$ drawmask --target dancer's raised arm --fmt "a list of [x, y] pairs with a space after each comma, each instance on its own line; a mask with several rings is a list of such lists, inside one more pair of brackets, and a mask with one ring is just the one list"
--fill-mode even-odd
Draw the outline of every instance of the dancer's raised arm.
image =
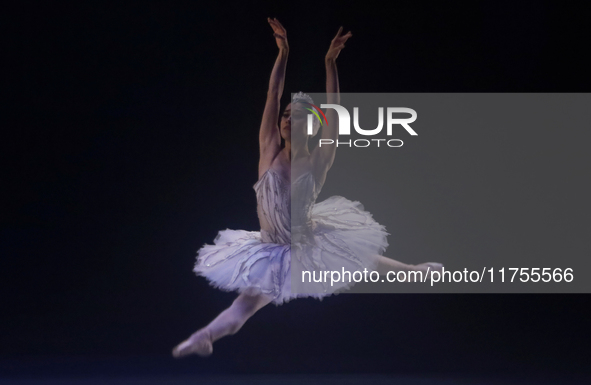
[[277, 19], [268, 18], [269, 23], [273, 29], [279, 51], [276, 61], [271, 74], [268, 92], [259, 135], [260, 150], [259, 177], [270, 167], [274, 158], [281, 149], [281, 135], [279, 130], [278, 123], [280, 108], [280, 100], [283, 92], [287, 59], [288, 58], [289, 48], [285, 29]]
[[[340, 104], [338, 73], [336, 64], [336, 60], [346, 41], [353, 35], [349, 32], [343, 35], [343, 28], [341, 27], [332, 41], [325, 58], [326, 74], [326, 82], [327, 104]], [[323, 145], [315, 148], [312, 158], [316, 169], [325, 172], [329, 170], [333, 163], [336, 151], [336, 145]], [[338, 117], [337, 113], [333, 108], [329, 108], [326, 113], [328, 124], [322, 131], [321, 139], [328, 139], [333, 140], [333, 144], [337, 142], [338, 136]]]

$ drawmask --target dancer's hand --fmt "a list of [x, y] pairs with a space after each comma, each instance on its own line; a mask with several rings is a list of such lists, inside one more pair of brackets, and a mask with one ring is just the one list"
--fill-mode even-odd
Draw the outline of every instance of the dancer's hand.
[[280, 22], [275, 18], [268, 18], [269, 23], [273, 29], [276, 40], [277, 45], [280, 50], [288, 50], [289, 48], [287, 40], [286, 31]]
[[327, 60], [336, 60], [340, 52], [344, 47], [345, 42], [352, 36], [351, 31], [343, 35], [342, 32], [344, 27], [340, 27], [335, 37], [332, 41], [327, 54], [325, 58]]

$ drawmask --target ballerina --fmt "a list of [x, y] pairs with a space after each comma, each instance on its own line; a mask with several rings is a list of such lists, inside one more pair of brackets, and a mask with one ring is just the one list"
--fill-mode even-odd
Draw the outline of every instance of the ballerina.
[[[306, 294], [291, 289], [291, 270], [339, 270], [343, 268], [352, 271], [367, 269], [385, 275], [390, 271], [441, 271], [443, 265], [430, 262], [412, 266], [381, 255], [388, 246], [386, 229], [374, 220], [359, 202], [353, 202], [339, 196], [333, 196], [319, 203], [315, 202], [334, 161], [336, 146], [317, 147], [309, 152], [306, 119], [306, 103], [314, 104], [310, 96], [298, 92], [282, 113], [279, 127], [280, 100], [283, 90], [289, 48], [285, 29], [278, 20], [269, 18], [268, 22], [273, 30], [279, 52], [272, 71], [259, 135], [260, 153], [258, 180], [253, 186], [257, 196], [260, 231], [222, 230], [214, 240], [214, 245], [205, 245], [199, 250], [194, 272], [208, 279], [211, 285], [223, 290], [239, 292], [238, 298], [212, 321], [173, 349], [173, 356], [178, 358], [192, 354], [207, 356], [213, 353], [213, 342], [225, 336], [235, 334], [253, 314], [269, 303], [279, 305], [298, 297], [311, 296], [321, 299], [349, 286], [345, 283]], [[352, 36], [351, 32], [344, 34], [342, 26], [332, 41], [325, 57], [327, 104], [339, 104], [340, 100], [336, 61], [347, 40]], [[326, 113], [328, 121], [336, 123], [323, 126], [321, 138], [336, 140], [338, 136], [338, 120], [335, 111], [331, 109]], [[319, 133], [320, 122], [315, 118], [313, 134]]]

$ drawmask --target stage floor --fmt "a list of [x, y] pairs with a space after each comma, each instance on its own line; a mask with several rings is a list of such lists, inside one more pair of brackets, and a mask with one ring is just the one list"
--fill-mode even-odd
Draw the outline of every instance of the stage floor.
[[317, 385], [384, 385], [388, 384], [409, 385], [495, 385], [542, 384], [588, 384], [588, 381], [569, 381], [549, 380], [543, 381], [524, 378], [496, 378], [439, 376], [433, 377], [382, 375], [255, 375], [233, 376], [211, 376], [187, 375], [185, 376], [162, 376], [144, 377], [140, 376], [110, 377], [74, 377], [52, 378], [23, 378], [1, 379], [0, 385], [72, 385], [76, 384], [91, 385], [185, 385], [193, 384], [206, 385]]

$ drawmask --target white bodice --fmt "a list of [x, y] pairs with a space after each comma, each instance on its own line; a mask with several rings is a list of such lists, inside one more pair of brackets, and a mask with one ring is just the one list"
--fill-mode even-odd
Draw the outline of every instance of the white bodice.
[[292, 226], [296, 227], [298, 233], [305, 232], [312, 228], [311, 212], [319, 193], [319, 189], [311, 172], [306, 172], [301, 175], [292, 183], [291, 183], [270, 167], [253, 187], [256, 191], [258, 206], [258, 213], [261, 224], [261, 235], [264, 242], [287, 244], [291, 243]]

